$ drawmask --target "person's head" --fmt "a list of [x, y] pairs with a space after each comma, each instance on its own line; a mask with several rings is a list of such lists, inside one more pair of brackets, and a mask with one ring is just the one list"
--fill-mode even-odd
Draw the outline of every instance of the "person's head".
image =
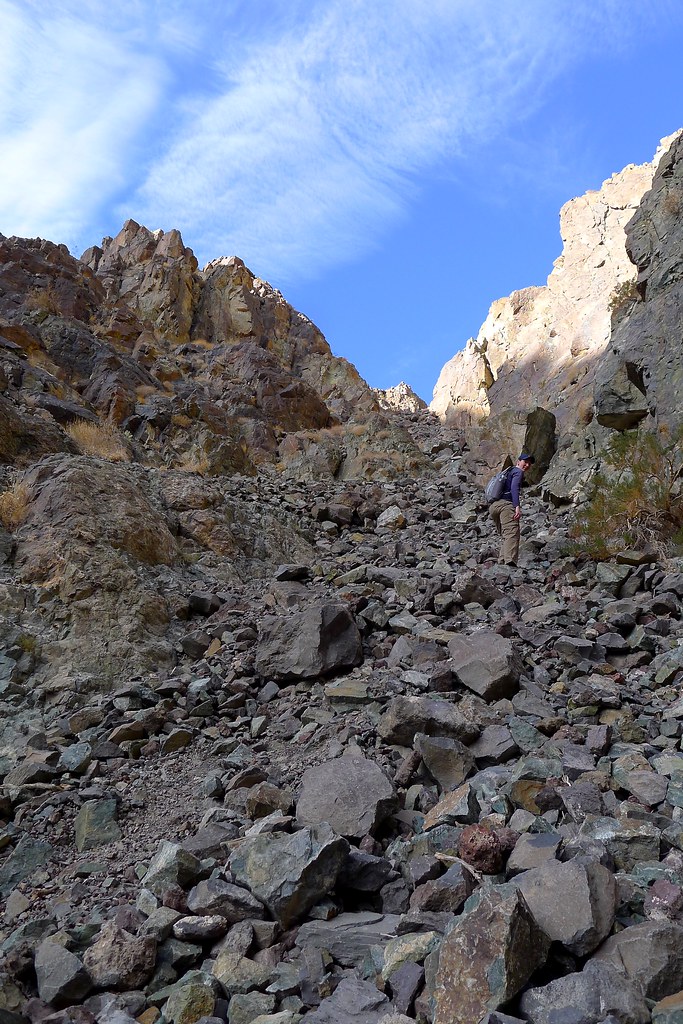
[[527, 453], [522, 453], [519, 457], [516, 464], [524, 473], [535, 461], [534, 455]]

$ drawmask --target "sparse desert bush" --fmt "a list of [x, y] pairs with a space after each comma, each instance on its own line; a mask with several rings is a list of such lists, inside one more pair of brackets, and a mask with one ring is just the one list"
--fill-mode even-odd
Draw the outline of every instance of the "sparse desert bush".
[[664, 197], [663, 206], [665, 212], [671, 216], [677, 217], [681, 211], [681, 195], [679, 191], [668, 190]]
[[193, 448], [181, 454], [179, 460], [178, 468], [183, 472], [205, 476], [209, 469], [209, 460], [206, 454], [195, 445]]
[[657, 433], [625, 432], [613, 437], [604, 460], [609, 470], [593, 478], [594, 491], [587, 505], [575, 515], [569, 531], [574, 552], [584, 552], [596, 560], [603, 560], [628, 547], [651, 549], [661, 556], [666, 553], [672, 541], [676, 542], [683, 527], [683, 495], [681, 491], [681, 476], [683, 472], [683, 429], [673, 437], [662, 429]]
[[26, 307], [30, 310], [47, 314], [61, 315], [61, 308], [57, 291], [51, 283], [45, 287], [36, 287], [30, 290], [26, 296]]
[[608, 300], [608, 310], [613, 314], [619, 310], [635, 301], [638, 297], [638, 293], [635, 279], [628, 279], [620, 282], [615, 286]]
[[22, 482], [15, 482], [12, 486], [0, 494], [0, 522], [6, 529], [11, 531], [19, 527], [26, 517], [30, 499], [28, 487]]
[[102, 422], [92, 422], [84, 420], [77, 420], [67, 426], [67, 432], [83, 453], [107, 459], [114, 462], [129, 461], [130, 457], [125, 436], [114, 424], [106, 421]]

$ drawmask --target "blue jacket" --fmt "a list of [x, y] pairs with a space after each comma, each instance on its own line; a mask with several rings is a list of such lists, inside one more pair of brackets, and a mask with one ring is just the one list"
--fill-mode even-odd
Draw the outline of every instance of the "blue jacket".
[[519, 467], [514, 467], [508, 475], [505, 488], [501, 496], [501, 500], [510, 500], [515, 508], [520, 504], [520, 491], [524, 475], [523, 471]]

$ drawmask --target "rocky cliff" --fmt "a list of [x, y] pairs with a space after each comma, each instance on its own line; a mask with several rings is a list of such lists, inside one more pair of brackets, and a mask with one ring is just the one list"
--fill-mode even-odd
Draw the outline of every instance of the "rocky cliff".
[[[661, 184], [676, 176], [680, 138], [675, 135], [663, 141], [651, 163], [628, 167], [604, 182], [601, 189], [572, 200], [561, 209], [560, 223], [563, 249], [545, 286], [524, 289], [494, 303], [478, 335], [442, 369], [430, 408], [446, 422], [474, 429], [479, 441], [477, 455], [489, 466], [526, 445], [542, 449], [541, 472], [546, 470], [556, 450], [561, 453], [545, 483], [560, 497], [567, 497], [586, 470], [577, 464], [595, 454], [613, 429], [623, 429], [647, 415], [641, 372], [648, 364], [648, 374], [666, 375], [666, 360], [661, 361], [658, 348], [671, 343], [654, 341], [656, 314], [647, 330], [642, 330], [651, 313], [639, 310], [641, 318], [631, 331], [630, 356], [620, 359], [617, 325], [629, 319], [643, 283], [636, 285], [638, 260], [645, 265], [664, 258], [659, 251], [652, 252], [656, 226], [665, 228], [658, 245], [677, 245], [669, 229], [675, 218], [673, 211], [676, 186]], [[607, 386], [610, 380], [621, 397], [616, 406]], [[664, 404], [672, 411], [679, 403], [672, 400]], [[644, 211], [657, 207], [654, 219]], [[650, 369], [661, 362], [661, 374]], [[624, 403], [634, 412], [625, 414]]]
[[0, 423], [7, 422], [0, 439], [0, 456], [7, 463], [45, 451], [72, 450], [69, 440], [60, 428], [77, 419], [109, 421], [125, 430], [144, 450], [146, 464], [201, 467], [204, 473], [252, 472], [265, 464], [296, 475], [389, 476], [421, 460], [406, 434], [394, 434], [394, 425], [381, 415], [376, 398], [351, 364], [333, 356], [321, 332], [268, 284], [254, 277], [238, 258], [220, 259], [199, 272], [192, 250], [185, 247], [178, 232], [152, 232], [129, 220], [117, 237], [87, 251], [78, 261], [64, 247], [45, 241], [0, 238], [0, 339], [3, 354]]

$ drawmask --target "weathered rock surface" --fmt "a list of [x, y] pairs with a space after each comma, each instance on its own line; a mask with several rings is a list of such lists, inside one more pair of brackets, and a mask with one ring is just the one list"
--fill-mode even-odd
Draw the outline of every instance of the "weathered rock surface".
[[434, 1024], [468, 1024], [485, 1016], [487, 1011], [498, 1009], [520, 991], [535, 969], [544, 962], [550, 941], [538, 926], [521, 896], [516, 892], [491, 889], [482, 894], [477, 903], [448, 929], [441, 946], [434, 990]]
[[304, 774], [296, 809], [297, 820], [307, 826], [327, 822], [338, 835], [359, 839], [374, 832], [395, 807], [395, 794], [392, 785], [376, 764], [367, 758], [350, 753], [346, 756], [307, 770]]
[[[555, 455], [543, 485], [561, 501], [577, 491], [595, 466], [595, 455], [613, 430], [631, 429], [659, 408], [661, 422], [681, 421], [676, 409], [681, 386], [667, 340], [675, 329], [670, 314], [680, 305], [677, 265], [681, 146], [680, 136], [672, 136], [662, 142], [651, 164], [631, 165], [604, 182], [601, 188], [567, 202], [559, 215], [563, 249], [545, 286], [524, 289], [494, 303], [479, 333], [442, 370], [430, 408], [449, 424], [479, 426], [478, 454], [490, 468], [498, 465], [505, 453], [513, 457], [524, 448], [542, 455], [529, 479], [539, 479]], [[534, 418], [541, 413], [553, 417], [540, 432]]]

